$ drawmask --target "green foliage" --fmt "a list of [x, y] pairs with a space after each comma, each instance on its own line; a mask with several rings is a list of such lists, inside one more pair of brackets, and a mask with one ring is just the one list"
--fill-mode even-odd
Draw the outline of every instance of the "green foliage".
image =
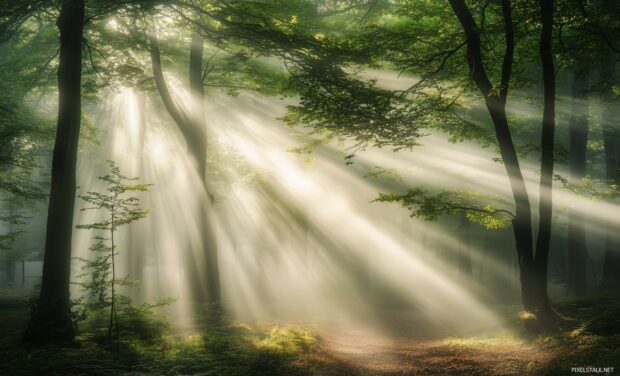
[[583, 178], [579, 183], [574, 183], [562, 175], [556, 174], [553, 179], [560, 182], [564, 188], [573, 193], [580, 196], [595, 200], [612, 200], [620, 197], [620, 193], [615, 182], [610, 182], [603, 180], [595, 179], [588, 175]]
[[314, 372], [300, 360], [317, 352], [320, 340], [314, 328], [302, 325], [275, 326], [271, 325], [250, 326], [242, 324], [222, 324], [206, 330], [183, 334], [174, 331], [174, 327], [155, 314], [150, 307], [134, 306], [125, 311], [119, 311], [120, 325], [123, 334], [119, 343], [112, 347], [106, 340], [106, 315], [102, 312], [90, 316], [77, 333], [77, 346], [68, 348], [49, 346], [32, 348], [24, 346], [21, 340], [23, 328], [27, 321], [28, 311], [26, 302], [18, 298], [0, 296], [0, 319], [5, 325], [0, 326], [0, 357], [5, 360], [2, 366], [3, 374], [18, 375], [43, 374], [56, 375], [78, 374], [99, 375], [144, 374], [149, 375], [177, 375], [181, 374], [257, 376], [288, 375], [310, 375]]
[[379, 167], [375, 166], [368, 171], [363, 177], [368, 178], [378, 179], [384, 177], [390, 180], [402, 183], [403, 181], [402, 175], [400, 174], [398, 170], [390, 168]]
[[497, 198], [489, 197], [465, 190], [444, 190], [436, 194], [430, 194], [426, 189], [419, 187], [415, 187], [402, 194], [384, 193], [380, 193], [378, 198], [373, 201], [380, 202], [396, 202], [410, 210], [412, 217], [419, 217], [430, 222], [436, 220], [442, 215], [452, 214], [464, 212], [469, 220], [482, 226], [488, 229], [502, 229], [510, 226], [513, 215], [509, 210], [496, 208], [489, 204], [485, 204], [485, 202], [493, 201], [501, 203]]
[[107, 184], [106, 193], [94, 192], [88, 192], [87, 194], [78, 196], [90, 205], [92, 205], [81, 209], [82, 211], [103, 209], [107, 213], [107, 217], [104, 221], [90, 224], [75, 226], [79, 229], [102, 230], [114, 232], [120, 227], [145, 217], [149, 214], [149, 210], [141, 209], [138, 196], [127, 196], [127, 193], [138, 192], [149, 192], [149, 187], [153, 184], [127, 184], [138, 180], [138, 178], [129, 178], [121, 174], [119, 169], [114, 162], [108, 160], [107, 163], [111, 173], [97, 178]]
[[[0, 190], [28, 200], [40, 200], [46, 197], [46, 193], [36, 181], [41, 154], [49, 150], [54, 136], [53, 127], [53, 119], [39, 109], [43, 107], [35, 96], [52, 81], [57, 35], [52, 29], [49, 15], [36, 13], [44, 2], [33, 1], [19, 6], [13, 4], [4, 6], [5, 9], [18, 8], [19, 27], [13, 31], [11, 37], [6, 40], [0, 35], [0, 90], [3, 94], [0, 98]], [[30, 18], [35, 13], [39, 14], [36, 21]], [[0, 13], [0, 25], [3, 17]]]
[[283, 327], [276, 326], [271, 329], [266, 337], [260, 340], [258, 347], [265, 350], [279, 353], [290, 356], [297, 354], [311, 351], [318, 343], [315, 331], [311, 328], [292, 326], [291, 325]]
[[[161, 307], [172, 303], [173, 299], [167, 299], [155, 304], [142, 303], [138, 305], [132, 304], [128, 301], [119, 305], [118, 314], [118, 318], [120, 337], [130, 339], [135, 339], [147, 343], [152, 343], [159, 340], [170, 328], [169, 324], [156, 315], [156, 310]], [[96, 342], [104, 344], [108, 341], [109, 317], [109, 312], [103, 309], [89, 311], [89, 315], [85, 317], [79, 328], [80, 332], [85, 335], [91, 336]]]
[[107, 161], [110, 172], [97, 178], [106, 184], [105, 192], [89, 192], [79, 197], [91, 206], [80, 209], [84, 211], [91, 210], [103, 210], [106, 218], [99, 222], [75, 226], [79, 229], [95, 230], [104, 232], [107, 236], [95, 235], [93, 244], [89, 249], [95, 254], [94, 259], [79, 259], [85, 263], [82, 268], [83, 272], [77, 279], [86, 279], [86, 281], [76, 283], [83, 288], [85, 301], [82, 308], [85, 314], [91, 311], [99, 311], [110, 308], [110, 315], [108, 338], [114, 322], [117, 336], [119, 331], [118, 318], [118, 306], [125, 310], [130, 304], [129, 298], [116, 294], [116, 286], [130, 286], [135, 283], [125, 278], [117, 278], [115, 271], [115, 256], [120, 253], [116, 250], [115, 233], [119, 227], [127, 225], [148, 215], [149, 211], [140, 207], [139, 198], [130, 194], [137, 192], [145, 192], [149, 190], [150, 184], [133, 184], [138, 178], [128, 178], [120, 173], [120, 170], [113, 161]]
[[362, 148], [367, 145], [392, 146], [397, 150], [410, 147], [416, 144], [415, 140], [421, 136], [420, 128], [416, 124], [429, 114], [434, 105], [424, 101], [415, 106], [409, 106], [407, 99], [379, 87], [373, 82], [366, 83], [353, 78], [340, 69], [317, 64], [308, 73], [296, 75], [296, 80], [303, 84], [301, 100], [299, 105], [289, 106], [289, 112], [281, 119], [291, 126], [304, 125], [331, 132], [343, 137], [349, 137], [357, 141]]

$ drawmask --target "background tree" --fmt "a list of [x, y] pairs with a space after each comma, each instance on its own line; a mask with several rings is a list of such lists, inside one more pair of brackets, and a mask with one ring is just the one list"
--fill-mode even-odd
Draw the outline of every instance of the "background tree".
[[[204, 102], [203, 63], [203, 39], [197, 35], [193, 35], [191, 40], [189, 64], [189, 77], [191, 97], [190, 108], [186, 111], [179, 107], [172, 97], [165, 80], [162, 69], [159, 45], [155, 31], [148, 31], [153, 72], [156, 87], [168, 112], [174, 120], [184, 137], [195, 171], [201, 182], [205, 199], [209, 196], [206, 181], [207, 144]], [[188, 249], [185, 264], [186, 274], [193, 291], [192, 297], [197, 301], [217, 304], [220, 299], [220, 281], [216, 237], [210, 218], [210, 210], [206, 201], [199, 206], [199, 215], [202, 250], [196, 250]], [[194, 252], [203, 253], [206, 265], [196, 259]]]

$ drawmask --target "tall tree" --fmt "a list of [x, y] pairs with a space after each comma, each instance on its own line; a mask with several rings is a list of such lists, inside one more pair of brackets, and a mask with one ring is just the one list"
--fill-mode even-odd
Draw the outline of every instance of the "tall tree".
[[76, 162], [81, 119], [81, 88], [82, 48], [84, 17], [84, 0], [63, 0], [57, 22], [60, 35], [60, 45], [58, 75], [58, 84], [59, 100], [57, 130], [52, 163], [51, 186], [48, 213], [43, 270], [39, 297], [33, 306], [30, 321], [24, 336], [25, 340], [31, 342], [60, 342], [73, 340], [74, 332], [71, 314], [70, 285], [71, 243], [76, 187]]
[[[586, 173], [588, 131], [588, 105], [587, 98], [589, 86], [586, 67], [582, 62], [578, 62], [574, 68], [572, 88], [571, 116], [569, 122], [569, 151], [570, 179], [572, 184], [580, 184]], [[570, 293], [579, 296], [585, 295], [587, 291], [586, 270], [587, 251], [585, 225], [584, 219], [578, 208], [572, 208], [569, 213], [569, 220], [567, 236], [567, 286]]]
[[[555, 82], [555, 75], [552, 45], [554, 6], [553, 0], [539, 0], [541, 19], [540, 54], [542, 63], [544, 95], [542, 128], [541, 137], [541, 170], [539, 204], [539, 217], [538, 234], [536, 242], [535, 257], [536, 298], [537, 310], [550, 311], [547, 289], [548, 269], [548, 257], [550, 245], [552, 218], [552, 189], [554, 162], [555, 130], [555, 97], [556, 93]], [[541, 312], [545, 314], [550, 312]]]
[[192, 290], [193, 299], [200, 302], [218, 303], [220, 299], [220, 282], [217, 243], [214, 229], [211, 221], [208, 198], [209, 194], [206, 183], [206, 170], [207, 148], [204, 100], [205, 93], [203, 79], [203, 39], [195, 33], [192, 37], [190, 49], [189, 64], [189, 77], [192, 100], [188, 110], [184, 111], [174, 100], [169, 90], [163, 74], [158, 38], [153, 30], [148, 35], [150, 46], [153, 74], [156, 86], [162, 100], [168, 112], [179, 128], [186, 142], [188, 151], [196, 173], [201, 181], [203, 193], [200, 197], [204, 200], [199, 207], [198, 220], [201, 249], [194, 250], [190, 248], [186, 251], [185, 270], [189, 285]]
[[551, 225], [551, 182], [553, 170], [554, 113], [555, 91], [553, 64], [551, 52], [551, 39], [553, 16], [553, 2], [544, 0], [540, 1], [542, 27], [540, 43], [540, 49], [543, 65], [544, 95], [544, 109], [541, 145], [541, 170], [539, 219], [539, 229], [535, 248], [532, 233], [533, 229], [530, 202], [506, 114], [506, 101], [511, 77], [514, 53], [514, 30], [512, 18], [512, 8], [509, 0], [501, 0], [504, 23], [505, 49], [501, 73], [501, 81], [497, 87], [493, 86], [486, 71], [482, 51], [482, 45], [478, 26], [469, 8], [464, 0], [450, 0], [450, 4], [464, 30], [467, 46], [467, 60], [471, 77], [484, 99], [486, 107], [491, 117], [503, 162], [508, 175], [515, 205], [515, 214], [512, 221], [517, 251], [519, 258], [522, 297], [525, 308], [544, 315], [551, 313], [547, 291], [547, 263]]
[[[608, 181], [613, 184], [620, 185], [620, 137], [618, 129], [616, 125], [617, 119], [617, 111], [613, 106], [615, 99], [613, 88], [616, 54], [610, 53], [606, 56], [602, 57], [600, 72], [600, 79], [602, 87], [602, 93], [603, 111], [601, 116], [605, 162], [605, 167], [606, 171], [605, 176]], [[605, 251], [603, 271], [601, 286], [602, 289], [611, 292], [620, 293], [620, 235], [618, 235], [618, 229], [612, 224], [607, 223], [606, 228]]]

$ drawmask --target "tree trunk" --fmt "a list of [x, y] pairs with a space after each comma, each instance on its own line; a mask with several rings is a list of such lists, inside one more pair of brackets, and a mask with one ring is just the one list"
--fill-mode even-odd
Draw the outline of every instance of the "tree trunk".
[[60, 34], [60, 48], [58, 74], [59, 105], [57, 129], [52, 163], [51, 186], [48, 213], [45, 249], [40, 296], [33, 308], [29, 325], [24, 335], [25, 341], [42, 343], [49, 342], [54, 343], [72, 341], [75, 336], [71, 317], [70, 286], [71, 245], [76, 186], [76, 166], [81, 114], [82, 33], [84, 20], [84, 0], [63, 0], [57, 23]]
[[544, 314], [551, 313], [549, 302], [547, 289], [548, 259], [550, 244], [552, 220], [552, 187], [554, 163], [555, 104], [555, 76], [552, 49], [552, 39], [554, 4], [552, 0], [540, 0], [541, 23], [540, 50], [543, 72], [544, 99], [543, 118], [541, 137], [541, 167], [538, 235], [536, 240], [535, 267], [535, 305], [538, 311]]
[[[145, 251], [150, 248], [146, 246], [147, 233], [146, 229], [147, 223], [135, 223], [128, 237], [128, 251], [125, 256], [126, 267], [129, 274], [129, 278], [136, 281], [142, 282], [146, 262]], [[132, 151], [136, 154], [137, 162], [134, 170], [130, 172], [129, 176], [140, 176], [144, 171], [143, 155], [144, 151], [146, 123], [146, 94], [143, 92], [135, 92], [138, 131], [136, 149]], [[129, 293], [134, 301], [140, 298], [139, 289], [129, 289]]]
[[[580, 184], [586, 173], [586, 158], [588, 135], [588, 111], [587, 94], [589, 86], [585, 64], [578, 64], [575, 69], [572, 90], [571, 117], [569, 123], [569, 129], [570, 147], [569, 152], [570, 178], [571, 184]], [[567, 236], [567, 284], [568, 292], [577, 296], [584, 296], [587, 291], [586, 269], [587, 249], [584, 216], [574, 207], [569, 213], [569, 220]]]
[[[15, 287], [15, 264], [17, 261], [18, 252], [16, 248], [15, 240], [13, 236], [15, 235], [17, 231], [15, 223], [9, 222], [8, 233], [10, 237], [7, 239], [7, 243], [8, 249], [4, 250], [5, 264], [5, 268], [6, 272], [5, 277], [5, 283], [6, 287], [10, 289]], [[16, 218], [15, 204], [10, 200], [8, 200], [8, 208], [9, 218]]]
[[207, 140], [205, 118], [205, 94], [203, 78], [203, 50], [204, 40], [199, 36], [195, 34], [191, 38], [189, 69], [189, 80], [193, 101], [192, 125], [197, 131], [200, 136], [193, 140], [186, 139], [187, 144], [194, 143], [189, 149], [196, 164], [196, 168], [202, 184], [204, 194], [202, 198], [206, 201], [201, 204], [200, 223], [203, 247], [206, 256], [207, 280], [206, 301], [212, 304], [217, 304], [220, 300], [220, 288], [219, 261], [215, 231], [210, 214], [211, 196], [206, 184]]
[[[514, 35], [510, 0], [501, 0], [505, 30], [506, 46], [502, 66], [501, 81], [498, 87], [494, 88], [488, 76], [483, 62], [480, 31], [467, 5], [464, 0], [450, 0], [450, 4], [464, 30], [467, 44], [467, 61], [471, 78], [482, 95], [493, 124], [501, 155], [509, 180], [515, 205], [515, 213], [512, 223], [519, 263], [522, 299], [525, 309], [535, 311], [545, 311], [548, 304], [546, 288], [546, 266], [548, 247], [549, 230], [546, 226], [551, 206], [549, 173], [552, 169], [553, 145], [549, 148], [548, 141], [553, 142], [553, 121], [549, 122], [549, 114], [553, 114], [552, 106], [546, 105], [545, 126], [543, 130], [544, 152], [542, 164], [544, 177], [541, 183], [541, 189], [547, 198], [541, 207], [543, 220], [542, 234], [539, 233], [540, 257], [535, 264], [530, 202], [509, 127], [506, 112], [506, 100], [510, 81], [514, 50]], [[547, 241], [547, 251], [543, 248]], [[546, 99], [551, 94], [546, 92]], [[550, 28], [544, 30], [550, 33]]]
[[[603, 87], [602, 99], [603, 105], [603, 112], [601, 116], [603, 135], [604, 149], [606, 168], [606, 179], [616, 184], [620, 184], [620, 133], [614, 125], [617, 120], [617, 115], [612, 102], [614, 95], [612, 91], [614, 70], [614, 66], [616, 55], [610, 52], [601, 62], [601, 83]], [[601, 289], [609, 292], [620, 293], [620, 237], [617, 226], [607, 223], [605, 247], [605, 251]]]
[[[190, 87], [192, 95], [192, 102], [188, 114], [178, 107], [172, 98], [166, 84], [163, 74], [157, 37], [152, 31], [149, 36], [154, 77], [157, 88], [166, 108], [183, 135], [196, 172], [201, 180], [204, 194], [202, 202], [199, 209], [198, 220], [201, 231], [201, 246], [200, 255], [190, 250], [186, 253], [185, 270], [192, 297], [195, 301], [216, 304], [220, 301], [220, 286], [219, 265], [215, 230], [210, 215], [211, 211], [208, 209], [210, 196], [206, 186], [206, 169], [207, 145], [205, 125], [204, 92], [204, 86], [202, 78], [203, 40], [196, 34], [192, 38], [190, 53]], [[200, 261], [204, 258], [204, 263]]]

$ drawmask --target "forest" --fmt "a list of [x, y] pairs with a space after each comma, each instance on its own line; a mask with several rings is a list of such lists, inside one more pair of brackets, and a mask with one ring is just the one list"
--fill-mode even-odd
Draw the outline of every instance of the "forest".
[[0, 0], [0, 375], [271, 375], [326, 376], [620, 374], [620, 68], [620, 0]]

